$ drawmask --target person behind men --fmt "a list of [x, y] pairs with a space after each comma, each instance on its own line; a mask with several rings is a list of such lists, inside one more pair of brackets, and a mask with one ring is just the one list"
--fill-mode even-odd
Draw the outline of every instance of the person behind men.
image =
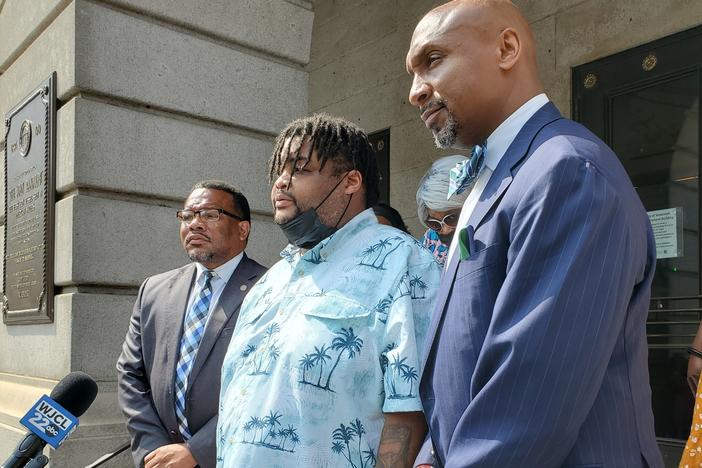
[[690, 347], [687, 348], [689, 355], [687, 370], [687, 382], [694, 398], [694, 404], [691, 425], [689, 435], [679, 464], [679, 468], [698, 468], [702, 466], [702, 389], [700, 386], [702, 367], [702, 323], [699, 324], [698, 329]]
[[450, 171], [459, 164], [467, 160], [466, 156], [454, 155], [440, 158], [434, 161], [419, 183], [416, 197], [418, 217], [423, 226], [427, 229], [422, 238], [423, 245], [431, 251], [441, 266], [444, 266], [448, 251], [463, 204], [469, 192], [464, 190], [460, 193], [454, 193], [449, 196], [449, 189]]
[[266, 269], [244, 253], [251, 227], [249, 206], [245, 196], [227, 183], [216, 181], [203, 181], [194, 186], [177, 216], [182, 245], [193, 263], [146, 279], [141, 285], [118, 364], [118, 400], [127, 420], [135, 466], [150, 468], [165, 467], [214, 467], [216, 455], [215, 433], [216, 429], [221, 366], [244, 296]]
[[278, 261], [247, 296], [223, 365], [218, 434], [218, 467], [313, 467], [410, 466], [427, 430], [417, 392], [419, 357], [441, 271], [431, 255], [409, 236], [396, 229], [378, 223], [372, 209], [378, 198], [378, 175], [374, 154], [365, 133], [348, 121], [321, 114], [293, 121], [278, 136], [270, 164], [274, 219], [290, 242]]
[[390, 205], [383, 203], [378, 203], [373, 206], [373, 210], [379, 223], [382, 224], [395, 227], [405, 233], [410, 234], [407, 227], [399, 212]]
[[417, 461], [447, 467], [578, 466], [663, 467], [654, 433], [645, 326], [655, 262], [654, 238], [645, 210], [617, 156], [586, 128], [562, 117], [543, 92], [536, 64], [536, 49], [530, 27], [513, 3], [503, 0], [462, 0], [440, 5], [423, 17], [414, 31], [406, 61], [412, 81], [409, 98], [440, 147], [472, 148], [481, 159], [454, 181], [459, 188], [471, 191], [464, 205], [450, 249], [430, 332], [420, 390], [430, 434]]

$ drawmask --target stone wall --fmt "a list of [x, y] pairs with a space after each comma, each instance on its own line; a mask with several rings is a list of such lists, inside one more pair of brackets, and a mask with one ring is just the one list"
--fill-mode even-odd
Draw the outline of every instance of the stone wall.
[[[415, 236], [423, 232], [417, 219], [415, 196], [418, 181], [435, 158], [456, 152], [435, 149], [430, 134], [419, 118], [418, 111], [407, 102], [411, 81], [405, 70], [404, 61], [414, 27], [423, 14], [444, 1], [426, 0], [314, 0], [315, 14], [309, 70], [309, 111], [326, 111], [352, 120], [370, 132], [386, 128], [391, 129], [390, 160], [390, 201], [401, 213]], [[549, 96], [566, 116], [570, 116], [571, 67], [575, 66], [702, 24], [702, 2], [693, 0], [515, 0], [531, 24], [538, 43], [538, 57], [543, 83]]]
[[146, 276], [180, 266], [187, 261], [180, 245], [175, 214], [192, 184], [204, 178], [220, 178], [238, 186], [249, 198], [253, 213], [253, 228], [248, 255], [270, 266], [285, 243], [279, 229], [273, 226], [265, 168], [274, 136], [284, 124], [308, 111], [308, 73], [304, 69], [309, 57], [313, 11], [307, 0], [214, 0], [206, 2], [183, 0], [35, 0], [0, 0], [0, 114], [4, 114], [55, 69], [58, 76], [57, 179], [54, 323], [45, 325], [0, 326], [0, 453], [9, 454], [23, 431], [17, 421], [42, 393], [49, 393], [56, 381], [75, 369], [90, 373], [99, 383], [100, 395], [63, 448], [51, 454], [52, 466], [80, 467], [125, 440], [125, 427], [115, 399], [115, 366], [138, 286]]
[[[138, 284], [147, 276], [185, 263], [173, 215], [192, 183], [204, 178], [218, 177], [237, 184], [251, 200], [254, 221], [249, 253], [264, 263], [273, 264], [284, 239], [271, 222], [265, 167], [273, 137], [284, 123], [310, 111], [327, 111], [350, 119], [370, 131], [391, 128], [390, 202], [402, 212], [414, 234], [421, 234], [414, 199], [417, 181], [435, 158], [455, 151], [437, 151], [416, 110], [406, 102], [411, 80], [404, 70], [404, 58], [414, 26], [420, 17], [440, 0], [314, 0], [314, 7], [306, 0], [36, 0], [0, 0], [0, 112], [2, 116], [54, 70], [58, 76], [58, 129], [54, 323], [45, 325], [0, 326], [0, 453], [8, 454], [22, 433], [18, 420], [41, 393], [49, 393], [56, 381], [72, 370], [84, 370], [98, 380], [101, 395], [81, 421], [81, 426], [61, 450], [51, 454], [55, 466], [81, 466], [125, 439], [123, 420], [115, 402], [115, 365]], [[539, 46], [539, 61], [546, 91], [566, 116], [570, 114], [570, 68], [702, 23], [702, 1], [688, 0], [516, 0], [533, 26]], [[3, 199], [0, 189], [0, 237], [4, 232]]]

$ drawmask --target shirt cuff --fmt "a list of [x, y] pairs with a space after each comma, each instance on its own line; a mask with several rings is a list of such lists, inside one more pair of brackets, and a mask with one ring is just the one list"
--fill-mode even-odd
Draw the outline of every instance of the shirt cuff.
[[386, 397], [382, 409], [384, 413], [391, 413], [414, 412], [423, 412], [423, 408], [420, 398], [402, 399], [392, 399]]

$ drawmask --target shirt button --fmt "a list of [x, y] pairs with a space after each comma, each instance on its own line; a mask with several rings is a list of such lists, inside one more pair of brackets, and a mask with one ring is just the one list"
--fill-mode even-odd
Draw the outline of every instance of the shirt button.
[[298, 275], [301, 277], [305, 276], [304, 275], [304, 271], [299, 271]]

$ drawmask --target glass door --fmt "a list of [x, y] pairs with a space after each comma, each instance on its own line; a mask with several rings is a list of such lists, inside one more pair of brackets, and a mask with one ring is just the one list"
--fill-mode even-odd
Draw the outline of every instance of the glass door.
[[692, 413], [693, 397], [686, 383], [687, 355], [685, 348], [690, 345], [702, 317], [700, 281], [700, 198], [699, 183], [700, 121], [699, 117], [702, 58], [702, 28], [695, 28], [573, 69], [573, 119], [580, 121], [612, 147], [626, 169], [649, 215], [654, 230], [658, 257], [647, 326], [650, 371], [656, 432], [665, 456], [673, 467], [688, 435]]

